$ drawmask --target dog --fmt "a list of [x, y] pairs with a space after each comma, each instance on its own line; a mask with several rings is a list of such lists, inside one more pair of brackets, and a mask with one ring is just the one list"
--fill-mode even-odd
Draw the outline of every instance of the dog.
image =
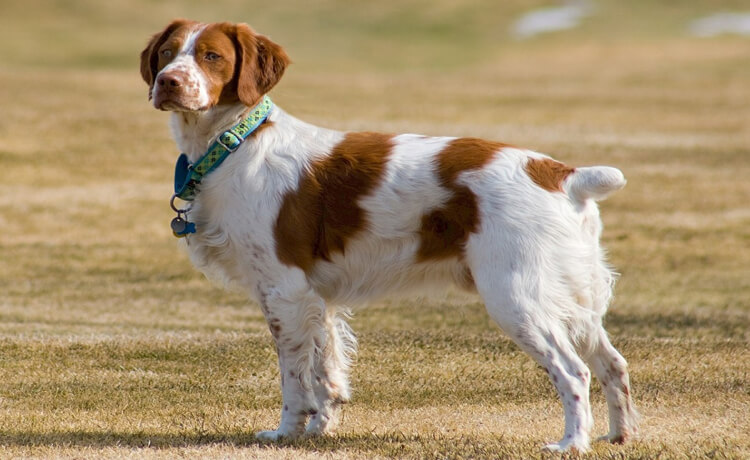
[[[264, 440], [332, 433], [337, 423], [341, 405], [350, 399], [348, 373], [357, 344], [342, 306], [361, 304], [390, 293], [453, 285], [479, 294], [493, 320], [521, 348], [546, 370], [561, 399], [566, 419], [562, 440], [545, 446], [552, 451], [587, 450], [593, 422], [589, 401], [590, 365], [606, 395], [610, 429], [604, 439], [617, 444], [633, 438], [638, 430], [637, 415], [632, 402], [626, 361], [611, 344], [602, 324], [616, 281], [599, 242], [602, 227], [596, 202], [626, 185], [624, 175], [616, 168], [601, 166], [573, 168], [534, 151], [482, 139], [333, 131], [300, 121], [273, 104], [267, 95], [291, 61], [282, 47], [244, 24], [195, 22], [179, 18], [151, 38], [141, 55], [141, 72], [154, 108], [172, 112], [170, 125], [177, 145], [182, 152], [176, 168], [173, 231], [185, 241], [192, 263], [210, 278], [242, 289], [261, 306], [278, 351], [283, 402], [279, 429], [257, 433]], [[188, 200], [186, 208], [178, 208], [176, 197]]]

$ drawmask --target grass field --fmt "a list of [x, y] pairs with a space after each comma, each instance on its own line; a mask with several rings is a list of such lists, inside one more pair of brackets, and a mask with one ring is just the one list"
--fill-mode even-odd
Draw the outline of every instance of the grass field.
[[[354, 393], [337, 437], [269, 445], [255, 442], [253, 432], [276, 427], [280, 397], [274, 348], [259, 309], [245, 298], [210, 285], [179, 252], [168, 228], [173, 161], [178, 153], [168, 134], [166, 115], [151, 109], [138, 70], [138, 55], [149, 37], [174, 16], [247, 22], [285, 46], [295, 62], [272, 95], [277, 104], [304, 120], [335, 128], [480, 136], [548, 152], [570, 164], [610, 164], [624, 170], [629, 186], [601, 205], [610, 259], [622, 275], [606, 324], [615, 344], [630, 362], [633, 393], [643, 418], [641, 440], [623, 447], [594, 443], [591, 458], [750, 458], [750, 39], [729, 36], [698, 40], [685, 33], [687, 22], [716, 10], [717, 2], [600, 1], [579, 28], [518, 42], [507, 37], [512, 21], [529, 8], [551, 5], [538, 0], [488, 1], [313, 2], [81, 1], [25, 0], [0, 3], [0, 453], [0, 457], [442, 458], [557, 457], [539, 449], [562, 434], [562, 409], [546, 375], [490, 322], [477, 298], [461, 295], [379, 303], [359, 312], [352, 321], [361, 349], [352, 377]], [[597, 381], [592, 389], [596, 436], [606, 433], [606, 405]], [[721, 9], [750, 9], [746, 1], [727, 1]]]

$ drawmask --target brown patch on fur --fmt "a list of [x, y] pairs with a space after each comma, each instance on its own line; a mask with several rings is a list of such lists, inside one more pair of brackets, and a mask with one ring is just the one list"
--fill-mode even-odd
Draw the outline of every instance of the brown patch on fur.
[[575, 171], [575, 169], [552, 159], [545, 158], [543, 159], [529, 159], [524, 168], [528, 176], [540, 187], [550, 192], [563, 192], [562, 183], [567, 177]]
[[259, 102], [262, 96], [267, 93], [277, 84], [291, 60], [281, 46], [262, 35], [255, 33], [247, 24], [237, 24], [234, 28], [233, 34], [237, 55], [237, 62], [235, 74], [235, 78], [225, 91], [224, 97], [235, 97], [246, 105], [253, 106]]
[[211, 106], [221, 103], [231, 103], [237, 101], [236, 80], [238, 72], [234, 69], [239, 66], [238, 60], [242, 54], [237, 51], [235, 25], [228, 23], [215, 23], [207, 26], [200, 34], [195, 43], [194, 58], [197, 64], [202, 70], [208, 81], [208, 88]]
[[271, 319], [269, 322], [269, 328], [271, 331], [272, 335], [274, 338], [278, 338], [280, 334], [281, 330], [280, 321], [277, 319]]
[[[176, 56], [176, 52], [180, 47], [184, 39], [185, 34], [189, 28], [196, 24], [195, 22], [183, 19], [178, 19], [173, 21], [162, 31], [152, 36], [145, 49], [141, 52], [140, 59], [140, 68], [141, 76], [151, 89], [153, 86], [155, 77], [158, 73], [172, 58]], [[160, 52], [170, 40], [169, 47], [173, 50], [173, 55], [168, 60], [162, 56]], [[177, 31], [184, 28], [182, 33]]]
[[471, 138], [460, 138], [451, 142], [436, 158], [436, 166], [440, 185], [452, 192], [451, 198], [440, 207], [423, 216], [420, 231], [421, 244], [417, 254], [418, 261], [425, 261], [431, 259], [442, 259], [450, 257], [459, 257], [463, 254], [464, 245], [469, 235], [477, 230], [479, 225], [479, 218], [477, 198], [469, 188], [456, 183], [456, 179], [462, 172], [479, 169], [485, 166], [506, 144]]
[[329, 260], [333, 252], [345, 253], [346, 243], [367, 225], [366, 215], [357, 202], [359, 198], [368, 194], [377, 186], [383, 174], [386, 162], [392, 148], [391, 134], [365, 133], [348, 133], [342, 142], [335, 146], [330, 155], [310, 165], [309, 171], [300, 178], [298, 189], [285, 194], [275, 227], [276, 252], [280, 262], [309, 271], [317, 259]]

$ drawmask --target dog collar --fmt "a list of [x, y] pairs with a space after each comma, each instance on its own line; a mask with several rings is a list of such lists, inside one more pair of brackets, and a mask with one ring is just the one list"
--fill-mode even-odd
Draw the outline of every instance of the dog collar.
[[197, 186], [202, 181], [203, 177], [215, 169], [232, 153], [237, 150], [244, 140], [258, 128], [267, 118], [273, 105], [269, 97], [265, 95], [261, 102], [251, 111], [250, 115], [239, 123], [220, 135], [203, 156], [194, 163], [190, 164], [187, 155], [183, 153], [179, 156], [175, 168], [175, 196], [185, 201], [193, 201], [197, 192]]
[[206, 153], [195, 162], [191, 164], [187, 155], [183, 153], [179, 156], [175, 167], [174, 188], [175, 192], [170, 202], [170, 206], [177, 212], [177, 217], [172, 222], [171, 227], [176, 237], [183, 237], [190, 233], [195, 233], [195, 224], [187, 221], [187, 215], [188, 209], [178, 209], [174, 204], [175, 197], [185, 201], [193, 201], [198, 191], [198, 186], [205, 176], [220, 166], [223, 161], [232, 153], [237, 150], [245, 139], [249, 136], [267, 119], [273, 106], [272, 102], [268, 96], [264, 96], [260, 103], [253, 108], [248, 116], [239, 123], [221, 134], [209, 148]]

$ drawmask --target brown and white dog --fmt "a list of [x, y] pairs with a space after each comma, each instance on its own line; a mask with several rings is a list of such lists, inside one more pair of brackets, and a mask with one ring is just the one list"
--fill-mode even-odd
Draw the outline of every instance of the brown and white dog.
[[[608, 167], [572, 168], [532, 151], [480, 139], [335, 131], [306, 124], [274, 106], [265, 122], [223, 164], [204, 178], [187, 217], [197, 225], [197, 233], [188, 236], [187, 249], [194, 264], [210, 277], [241, 288], [260, 304], [278, 349], [283, 403], [279, 429], [257, 433], [263, 440], [332, 432], [340, 405], [350, 398], [348, 370], [357, 345], [340, 306], [357, 304], [393, 292], [452, 284], [479, 293], [491, 317], [514, 342], [545, 368], [561, 399], [566, 417], [563, 439], [546, 447], [553, 450], [587, 449], [593, 421], [589, 403], [590, 365], [603, 386], [609, 411], [609, 442], [622, 442], [637, 434], [637, 416], [631, 401], [626, 362], [611, 344], [601, 323], [611, 297], [614, 278], [598, 242], [602, 227], [596, 202], [626, 184], [621, 171]], [[279, 80], [290, 60], [281, 47], [243, 24], [203, 23], [177, 19], [153, 37], [141, 56], [141, 71], [156, 109], [172, 111], [171, 127], [179, 149], [195, 163], [220, 134], [239, 122]]]

